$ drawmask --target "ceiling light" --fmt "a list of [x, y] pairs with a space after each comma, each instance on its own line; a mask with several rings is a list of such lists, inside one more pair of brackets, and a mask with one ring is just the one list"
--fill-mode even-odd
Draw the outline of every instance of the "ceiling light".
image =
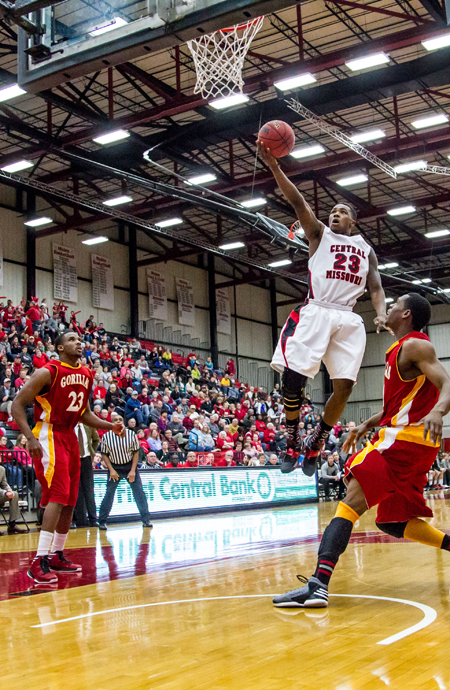
[[165, 228], [175, 226], [183, 223], [183, 220], [180, 218], [172, 218], [155, 223], [156, 226], [161, 228]]
[[427, 166], [427, 162], [422, 160], [414, 161], [396, 166], [394, 169], [396, 173], [405, 173], [411, 171], [423, 170]]
[[313, 83], [317, 81], [313, 74], [308, 73], [299, 75], [273, 83], [275, 87], [283, 91], [290, 90], [302, 86]]
[[432, 280], [431, 278], [426, 278], [422, 279], [418, 279], [411, 282], [416, 285], [417, 285], [425, 283], [429, 283], [433, 281]]
[[119, 205], [133, 201], [132, 197], [125, 195], [115, 198], [102, 202], [103, 204], [108, 206], [111, 207]]
[[34, 166], [33, 162], [26, 160], [22, 160], [15, 163], [2, 167], [1, 170], [8, 173], [15, 173], [29, 168]]
[[389, 263], [383, 264], [379, 264], [378, 267], [379, 270], [394, 268], [398, 267], [399, 264], [395, 262], [391, 262]]
[[367, 181], [368, 179], [367, 175], [363, 174], [358, 174], [360, 175], [349, 176], [351, 177], [341, 178], [342, 179], [336, 181], [337, 184], [341, 186], [348, 186], [361, 183]]
[[394, 301], [394, 298], [390, 297], [387, 297], [385, 300], [386, 303], [390, 303]]
[[39, 218], [33, 219], [25, 222], [24, 224], [29, 227], [33, 227], [34, 228], [51, 223], [53, 223], [53, 219], [46, 217], [41, 217]]
[[0, 102], [4, 102], [11, 99], [26, 93], [26, 91], [21, 88], [16, 84], [0, 89]]
[[348, 68], [352, 71], [355, 71], [364, 69], [382, 64], [389, 63], [389, 58], [386, 54], [382, 53], [378, 53], [373, 55], [361, 58], [356, 59], [345, 63]]
[[209, 105], [215, 109], [220, 110], [224, 109], [240, 104], [244, 103], [249, 101], [249, 98], [243, 94], [234, 94], [227, 97], [220, 98], [209, 102]]
[[422, 280], [418, 279], [419, 280], [414, 280], [413, 279], [412, 284], [416, 285], [420, 285], [422, 282]]
[[94, 245], [102, 243], [109, 241], [110, 240], [106, 237], [102, 236], [98, 236], [86, 240], [82, 240], [82, 243], [86, 245]]
[[424, 278], [423, 280], [422, 278], [422, 283], [431, 283], [432, 281], [432, 279], [430, 278]]
[[276, 268], [289, 265], [293, 263], [292, 262], [290, 259], [283, 259], [285, 260], [281, 260], [268, 264], [269, 267]]
[[94, 36], [102, 35], [103, 34], [116, 29], [129, 23], [120, 17], [116, 17], [111, 20], [95, 29], [89, 32], [89, 35]]
[[422, 45], [428, 50], [433, 50], [441, 48], [450, 45], [450, 33], [439, 37], [422, 42]]
[[361, 143], [366, 142], [385, 137], [386, 135], [384, 131], [380, 129], [373, 129], [375, 130], [370, 130], [358, 133], [350, 137], [351, 141], [355, 143]]
[[211, 173], [205, 173], [207, 174], [198, 175], [188, 179], [188, 180], [187, 184], [194, 185], [199, 185], [204, 184], [217, 180], [217, 176]]
[[93, 141], [99, 144], [104, 145], [125, 139], [131, 135], [127, 131], [120, 129], [98, 137], [94, 138]]
[[409, 206], [400, 207], [388, 210], [386, 214], [393, 216], [402, 215], [410, 213], [415, 212], [416, 208], [411, 205], [407, 205]]
[[290, 155], [298, 159], [315, 155], [325, 152], [325, 148], [321, 145], [316, 145], [312, 146], [307, 146], [299, 148], [293, 150]]
[[219, 249], [225, 250], [230, 250], [237, 249], [245, 247], [245, 244], [241, 242], [237, 241], [237, 242], [226, 244], [219, 246]]
[[266, 199], [262, 197], [258, 197], [253, 199], [249, 199], [245, 201], [240, 201], [241, 205], [247, 208], [251, 208], [259, 206], [264, 205], [268, 202], [267, 201]]
[[429, 238], [430, 239], [442, 237], [450, 234], [450, 230], [446, 229], [441, 229], [439, 230], [434, 231], [426, 233], [425, 232], [425, 237]]
[[441, 292], [445, 292], [446, 293], [450, 292], [450, 288], [444, 288], [446, 289], [442, 289]]
[[413, 121], [411, 124], [417, 129], [425, 128], [434, 126], [448, 122], [448, 116], [442, 113], [443, 114], [437, 114], [433, 115]]

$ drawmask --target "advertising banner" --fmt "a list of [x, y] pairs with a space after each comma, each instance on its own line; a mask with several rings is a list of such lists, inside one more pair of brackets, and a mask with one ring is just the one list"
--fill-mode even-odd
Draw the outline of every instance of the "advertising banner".
[[[193, 470], [153, 470], [140, 472], [144, 491], [148, 501], [150, 514], [177, 512], [184, 510], [231, 508], [245, 506], [250, 507], [297, 500], [317, 498], [316, 477], [307, 477], [300, 472], [282, 475], [279, 469], [251, 468], [220, 470], [198, 468]], [[118, 486], [110, 516], [138, 515], [138, 511], [128, 482], [122, 481]], [[98, 509], [106, 491], [107, 472], [94, 474], [94, 486], [96, 502]]]

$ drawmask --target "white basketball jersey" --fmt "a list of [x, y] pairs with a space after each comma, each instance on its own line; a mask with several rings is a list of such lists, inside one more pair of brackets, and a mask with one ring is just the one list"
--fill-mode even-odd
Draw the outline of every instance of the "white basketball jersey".
[[371, 248], [361, 235], [349, 236], [333, 233], [330, 228], [325, 227], [318, 249], [308, 263], [309, 271], [309, 298], [319, 301], [349, 308], [353, 308], [359, 296], [363, 295], [369, 269], [369, 255]]

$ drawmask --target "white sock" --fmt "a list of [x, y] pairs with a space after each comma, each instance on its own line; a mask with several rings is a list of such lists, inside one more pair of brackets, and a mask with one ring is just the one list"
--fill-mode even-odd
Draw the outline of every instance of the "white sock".
[[51, 552], [53, 554], [57, 552], [58, 551], [63, 551], [67, 538], [68, 534], [60, 534], [55, 531], [54, 536]]
[[53, 533], [45, 531], [41, 531], [40, 533], [37, 551], [36, 556], [40, 557], [45, 556], [49, 554], [53, 538]]

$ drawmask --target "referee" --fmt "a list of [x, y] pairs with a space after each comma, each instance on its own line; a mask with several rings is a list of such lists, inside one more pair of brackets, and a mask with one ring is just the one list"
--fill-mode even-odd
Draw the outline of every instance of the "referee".
[[[136, 434], [127, 427], [125, 437], [121, 438], [110, 432], [105, 433], [101, 440], [101, 448], [102, 458], [108, 469], [109, 475], [106, 493], [100, 506], [99, 527], [102, 531], [107, 529], [106, 522], [112, 507], [117, 486], [121, 479], [127, 479], [133, 493], [144, 527], [152, 527], [146, 497], [144, 493], [140, 476], [137, 468], [140, 444]], [[122, 417], [117, 415], [115, 421], [123, 421]]]

